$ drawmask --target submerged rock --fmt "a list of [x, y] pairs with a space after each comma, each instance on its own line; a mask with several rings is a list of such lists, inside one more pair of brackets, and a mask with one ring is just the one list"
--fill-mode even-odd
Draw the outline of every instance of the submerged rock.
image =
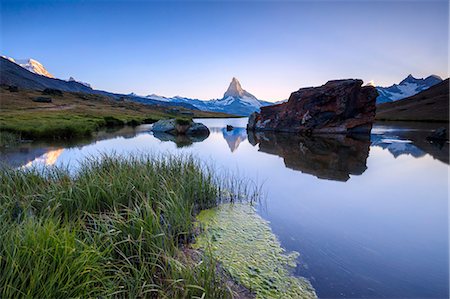
[[305, 133], [366, 133], [370, 132], [375, 115], [375, 104], [378, 94], [375, 87], [371, 86], [362, 86], [363, 80], [348, 79], [346, 80], [340, 80], [328, 81], [325, 85], [318, 87], [303, 88], [291, 94], [287, 102], [276, 105], [262, 107], [260, 113], [255, 112], [250, 116], [247, 128], [250, 130], [261, 131], [271, 131]]

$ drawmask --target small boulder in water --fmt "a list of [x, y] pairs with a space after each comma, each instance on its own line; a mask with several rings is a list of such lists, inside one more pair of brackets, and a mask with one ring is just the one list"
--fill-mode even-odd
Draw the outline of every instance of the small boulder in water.
[[226, 131], [231, 131], [235, 128], [233, 126], [229, 125], [226, 126]]
[[209, 130], [206, 126], [201, 123], [196, 123], [191, 120], [177, 119], [163, 119], [165, 120], [160, 120], [154, 124], [153, 123], [152, 131], [157, 132], [168, 133], [174, 135], [209, 135]]
[[209, 129], [204, 125], [205, 124], [192, 122], [191, 126], [189, 128], [186, 133], [188, 135], [198, 136], [203, 135], [209, 135]]

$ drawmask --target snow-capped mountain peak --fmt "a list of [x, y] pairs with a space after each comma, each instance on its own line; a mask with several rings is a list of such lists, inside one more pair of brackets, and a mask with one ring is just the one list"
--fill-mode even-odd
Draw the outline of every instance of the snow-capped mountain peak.
[[231, 82], [228, 88], [224, 94], [223, 98], [231, 97], [235, 98], [239, 98], [250, 97], [255, 99], [257, 98], [242, 88], [241, 84], [237, 78], [233, 77]]
[[36, 60], [30, 58], [28, 59], [16, 59], [9, 57], [1, 56], [15, 63], [33, 73], [51, 78], [56, 78], [51, 74], [50, 74], [40, 62]]
[[232, 97], [240, 97], [244, 96], [244, 92], [245, 92], [242, 88], [240, 83], [237, 78], [233, 77], [231, 82], [228, 88], [224, 94], [223, 98]]
[[410, 74], [398, 84], [394, 84], [388, 87], [376, 86], [379, 95], [377, 99], [377, 104], [395, 101], [408, 97], [412, 96], [422, 91], [427, 89], [436, 84], [440, 83], [442, 80], [439, 76], [435, 75], [431, 75], [425, 78], [416, 78]]
[[169, 98], [154, 94], [145, 97], [150, 100], [155, 100], [180, 104], [190, 105], [200, 110], [218, 112], [223, 112], [238, 115], [246, 116], [258, 110], [263, 106], [271, 105], [272, 103], [261, 101], [251, 94], [243, 89], [237, 78], [232, 78], [228, 88], [224, 94], [223, 98], [204, 101], [197, 99], [192, 99], [179, 96], [171, 97]]

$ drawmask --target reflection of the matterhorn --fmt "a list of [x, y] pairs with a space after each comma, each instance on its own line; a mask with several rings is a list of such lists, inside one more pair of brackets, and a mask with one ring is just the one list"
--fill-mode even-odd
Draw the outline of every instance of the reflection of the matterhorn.
[[286, 167], [299, 171], [310, 174], [322, 179], [341, 181], [347, 181], [351, 175], [360, 175], [367, 169], [366, 162], [369, 153], [370, 141], [369, 135], [359, 136], [354, 138], [343, 135], [330, 135], [304, 136], [284, 133], [264, 132], [249, 132], [248, 141], [253, 145], [259, 144], [259, 151], [283, 157]]
[[183, 135], [174, 135], [166, 133], [160, 132], [153, 132], [153, 136], [158, 139], [164, 142], [165, 141], [171, 141], [175, 143], [177, 147], [181, 148], [182, 147], [186, 147], [191, 145], [195, 142], [200, 142], [205, 140], [208, 136], [208, 135], [193, 136]]
[[241, 142], [242, 142], [247, 139], [247, 133], [245, 128], [234, 128], [231, 130], [226, 131], [226, 128], [222, 128], [222, 132], [223, 136], [227, 143], [231, 151], [232, 152], [233, 152], [237, 149]]

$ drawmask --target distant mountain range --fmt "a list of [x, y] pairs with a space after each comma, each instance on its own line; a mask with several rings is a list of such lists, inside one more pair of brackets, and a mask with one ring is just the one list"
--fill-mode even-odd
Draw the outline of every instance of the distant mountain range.
[[429, 76], [424, 79], [423, 78], [419, 79], [416, 78], [411, 75], [409, 75], [398, 84], [394, 84], [388, 87], [382, 87], [378, 86], [376, 87], [379, 94], [377, 98], [377, 104], [392, 102], [408, 97], [412, 96], [437, 84], [443, 81], [439, 76], [433, 75]]
[[146, 97], [149, 99], [174, 103], [182, 103], [189, 104], [200, 110], [216, 112], [222, 112], [236, 115], [247, 116], [258, 110], [263, 106], [273, 105], [275, 103], [259, 100], [255, 96], [243, 89], [237, 78], [233, 78], [228, 88], [221, 99], [217, 99], [205, 101], [201, 100], [182, 97], [178, 96], [169, 98], [153, 94]]
[[[36, 60], [32, 59], [19, 60], [3, 56], [0, 59], [0, 84], [12, 85], [27, 89], [40, 89], [51, 88], [71, 92], [80, 92], [106, 95], [118, 99], [125, 98], [129, 100], [151, 105], [173, 106], [177, 106], [193, 110], [199, 110], [226, 113], [243, 116], [247, 116], [263, 107], [280, 103], [285, 101], [273, 102], [263, 101], [258, 99], [253, 95], [242, 88], [241, 84], [237, 78], [232, 78], [228, 88], [221, 99], [206, 100], [194, 99], [180, 96], [170, 97], [166, 97], [153, 94], [146, 96], [139, 96], [133, 93], [126, 95], [107, 92], [93, 89], [90, 84], [76, 80], [72, 77], [67, 80], [58, 79], [48, 72], [42, 64]], [[387, 87], [376, 86], [379, 93], [377, 100], [377, 104], [394, 102], [417, 94], [443, 81], [439, 76], [433, 75], [419, 79], [409, 75], [398, 84]]]
[[376, 119], [381, 120], [392, 120], [415, 121], [449, 122], [449, 78], [443, 81], [410, 97], [395, 101], [379, 104], [377, 107]]
[[[189, 109], [216, 112], [220, 112], [243, 116], [247, 116], [260, 109], [260, 107], [274, 104], [274, 103], [258, 100], [255, 96], [243, 89], [239, 81], [235, 78], [233, 78], [227, 90], [222, 98], [206, 101], [177, 96], [171, 98], [155, 95], [150, 95], [145, 97], [137, 95], [133, 93], [126, 95], [118, 94], [92, 89], [91, 85], [84, 82], [78, 81], [71, 77], [67, 81], [56, 78], [47, 71], [43, 65], [34, 59], [18, 60], [9, 57], [1, 56], [1, 75], [0, 84], [12, 85], [27, 89], [39, 89], [52, 88], [72, 92], [80, 92], [107, 95], [116, 98], [126, 97], [129, 100], [147, 104], [157, 104], [165, 106], [177, 106]], [[23, 71], [22, 69], [29, 71], [27, 72]]]

